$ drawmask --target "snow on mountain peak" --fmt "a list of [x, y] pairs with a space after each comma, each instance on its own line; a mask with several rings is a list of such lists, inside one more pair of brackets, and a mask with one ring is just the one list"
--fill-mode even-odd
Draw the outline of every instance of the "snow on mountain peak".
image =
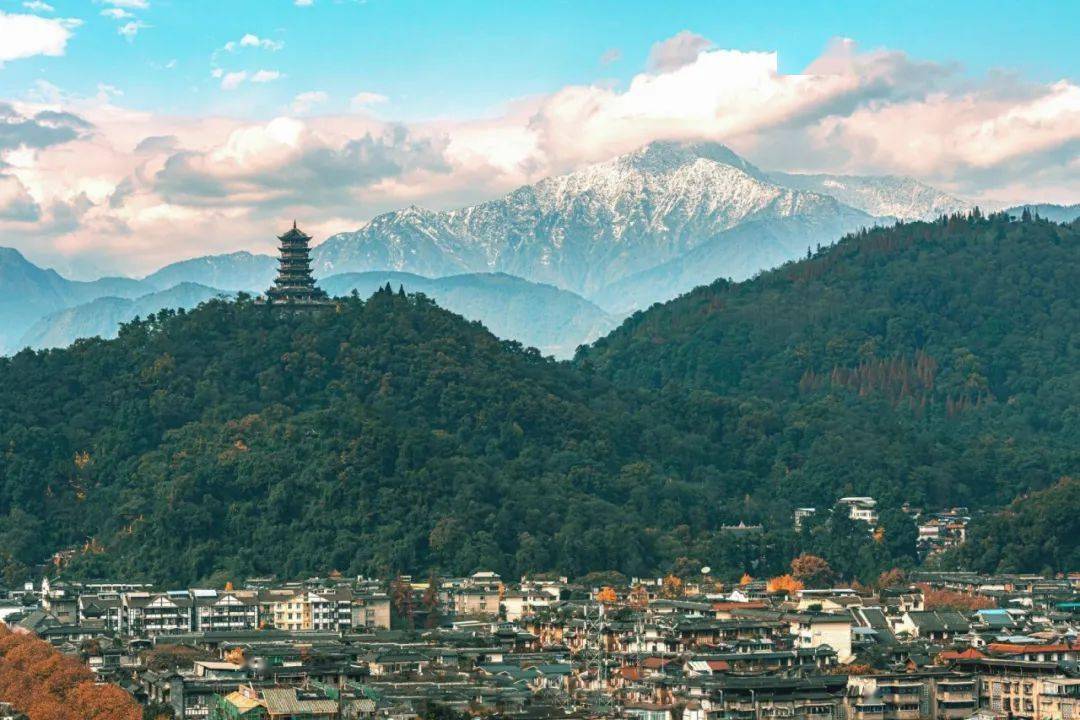
[[[341, 271], [395, 269], [433, 276], [464, 272], [505, 272], [590, 295], [618, 281], [675, 259], [737, 227], [753, 222], [763, 245], [783, 237], [784, 248], [758, 252], [746, 244], [753, 234], [740, 235], [743, 268], [754, 268], [754, 257], [762, 257], [761, 267], [791, 257], [792, 247], [834, 241], [846, 232], [878, 222], [884, 217], [910, 217], [937, 211], [960, 201], [907, 178], [867, 178], [836, 176], [801, 176], [765, 173], [718, 142], [657, 141], [626, 154], [516, 189], [503, 197], [457, 210], [436, 212], [414, 206], [377, 217], [357, 232], [339, 234], [315, 249], [316, 269]], [[784, 233], [774, 229], [784, 222], [790, 226]]]

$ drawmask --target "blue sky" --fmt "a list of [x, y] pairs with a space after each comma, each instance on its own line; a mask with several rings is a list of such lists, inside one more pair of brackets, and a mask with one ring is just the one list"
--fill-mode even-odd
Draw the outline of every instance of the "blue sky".
[[[1078, 77], [1080, 70], [1075, 34], [1080, 24], [1080, 2], [644, 2], [640, 0], [540, 2], [424, 2], [412, 0], [314, 0], [310, 6], [297, 6], [290, 0], [162, 0], [121, 2], [132, 17], [118, 20], [100, 15], [110, 5], [88, 0], [49, 0], [54, 15], [82, 20], [63, 57], [38, 57], [7, 64], [0, 73], [0, 93], [7, 97], [23, 97], [40, 78], [72, 94], [93, 95], [102, 83], [119, 89], [128, 107], [167, 113], [272, 116], [301, 92], [322, 91], [330, 96], [326, 110], [345, 109], [349, 98], [362, 90], [386, 95], [379, 114], [396, 119], [473, 116], [493, 112], [508, 99], [552, 91], [569, 84], [627, 81], [641, 69], [653, 44], [685, 28], [708, 38], [721, 48], [778, 51], [781, 72], [802, 71], [836, 35], [854, 38], [862, 48], [897, 48], [921, 59], [960, 64], [967, 74], [978, 75], [999, 68], [1039, 82]], [[279, 80], [225, 92], [210, 74], [214, 58], [227, 72], [271, 70], [282, 74]], [[282, 45], [278, 52], [248, 47], [232, 54], [219, 49], [247, 33]], [[141, 25], [133, 37], [120, 36], [117, 29], [131, 21]], [[25, 12], [22, 0], [4, 0], [7, 12]]]
[[435, 209], [459, 207], [499, 196], [519, 186], [604, 161], [658, 139], [721, 142], [763, 168], [793, 172], [906, 175], [985, 207], [1036, 201], [1077, 202], [1080, 196], [1080, 54], [1075, 48], [1080, 2], [714, 2], [615, 0], [420, 2], [416, 0], [0, 0], [0, 235], [36, 261], [61, 266], [139, 273], [197, 253], [272, 250], [272, 229], [297, 218], [317, 237], [357, 228], [380, 213], [413, 204]]

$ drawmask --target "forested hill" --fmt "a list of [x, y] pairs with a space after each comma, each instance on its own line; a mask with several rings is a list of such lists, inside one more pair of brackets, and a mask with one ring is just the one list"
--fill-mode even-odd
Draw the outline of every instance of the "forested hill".
[[[1077, 472], [1080, 425], [1078, 228], [994, 216], [905, 225], [845, 239], [837, 247], [742, 284], [718, 283], [636, 316], [572, 363], [556, 363], [440, 308], [425, 297], [382, 290], [368, 299], [347, 298], [320, 314], [291, 315], [250, 301], [211, 301], [190, 312], [162, 312], [123, 327], [117, 339], [80, 341], [65, 350], [20, 353], [0, 362], [0, 579], [12, 584], [54, 551], [77, 548], [68, 572], [83, 576], [140, 577], [169, 583], [216, 582], [257, 574], [444, 572], [557, 570], [570, 575], [610, 569], [638, 575], [711, 566], [720, 574], [779, 575], [803, 549], [824, 556], [843, 576], [872, 580], [882, 569], [914, 562], [914, 527], [898, 508], [905, 501], [931, 509], [960, 504], [994, 510]], [[794, 506], [829, 507], [840, 495], [873, 494], [882, 505], [883, 540], [873, 544], [840, 519], [794, 534], [790, 524]], [[725, 532], [740, 521], [765, 524], [761, 534]]]
[[1080, 480], [1067, 477], [1049, 488], [1020, 498], [1005, 509], [981, 519], [972, 530], [970, 540], [959, 548], [952, 560], [958, 566], [986, 572], [1000, 571], [1059, 572], [1080, 566]]
[[766, 485], [814, 504], [810, 487], [821, 495], [845, 490], [918, 506], [1006, 504], [1023, 491], [1046, 486], [1080, 467], [1080, 224], [1060, 225], [1038, 220], [1014, 221], [1001, 214], [902, 225], [860, 233], [810, 257], [737, 285], [720, 281], [628, 319], [619, 329], [578, 354], [577, 365], [628, 387], [693, 388], [758, 406], [758, 421], [778, 428]]
[[708, 468], [723, 467], [746, 476], [722, 439], [727, 407], [713, 400], [694, 407], [609, 390], [607, 383], [496, 337], [425, 299], [382, 290], [367, 300], [345, 299], [324, 314], [293, 316], [248, 301], [212, 301], [189, 313], [164, 312], [124, 327], [117, 339], [78, 341], [70, 349], [22, 353], [0, 361], [0, 562], [15, 579], [21, 566], [41, 561], [59, 548], [82, 548], [70, 570], [78, 575], [140, 577], [176, 583], [264, 574], [425, 572], [433, 566], [460, 573], [487, 566], [506, 573], [557, 568], [572, 574], [614, 568], [639, 574], [667, 567], [694, 542], [711, 543], [722, 517], [706, 509], [718, 505], [723, 487]]

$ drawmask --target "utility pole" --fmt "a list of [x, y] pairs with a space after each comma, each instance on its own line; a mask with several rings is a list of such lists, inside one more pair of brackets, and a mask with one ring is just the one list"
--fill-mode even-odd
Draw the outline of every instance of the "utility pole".
[[587, 672], [594, 673], [596, 686], [589, 694], [591, 708], [599, 715], [608, 715], [611, 708], [611, 700], [607, 687], [608, 672], [605, 633], [607, 627], [606, 610], [603, 604], [589, 602], [584, 607], [584, 632], [585, 636], [584, 655]]

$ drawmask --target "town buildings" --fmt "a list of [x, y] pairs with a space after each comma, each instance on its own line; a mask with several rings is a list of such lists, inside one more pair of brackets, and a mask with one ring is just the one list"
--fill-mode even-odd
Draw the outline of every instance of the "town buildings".
[[[1025, 720], [1073, 720], [1080, 702], [1080, 579], [918, 572], [910, 584], [870, 591], [839, 587], [770, 593], [759, 580], [731, 586], [684, 584], [682, 597], [659, 579], [634, 579], [619, 587], [582, 586], [563, 578], [506, 580], [484, 571], [471, 576], [424, 581], [327, 578], [281, 583], [263, 577], [223, 589], [158, 589], [132, 584], [86, 585], [48, 581], [34, 591], [33, 605], [21, 605], [6, 621], [85, 658], [99, 679], [120, 684], [149, 706], [167, 707], [176, 719], [295, 718], [418, 718], [436, 709], [525, 719], [615, 716], [648, 720], [755, 720], [765, 718], [828, 718], [838, 720], [961, 720], [974, 717]], [[928, 590], [945, 590], [995, 608], [932, 607]]]

